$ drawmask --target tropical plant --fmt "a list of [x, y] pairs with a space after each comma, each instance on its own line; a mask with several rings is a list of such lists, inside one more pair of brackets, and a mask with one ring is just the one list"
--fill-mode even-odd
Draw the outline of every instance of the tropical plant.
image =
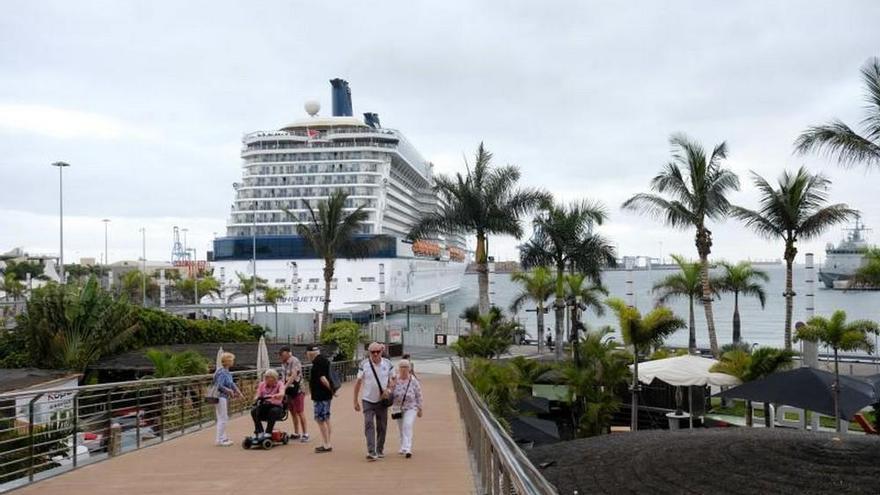
[[520, 379], [517, 369], [506, 362], [491, 361], [483, 358], [476, 357], [469, 361], [465, 373], [466, 377], [480, 396], [482, 397], [489, 409], [502, 426], [509, 430], [510, 426], [509, 420], [516, 412], [516, 403], [524, 395], [519, 385]]
[[29, 349], [32, 356], [39, 356], [41, 367], [81, 371], [102, 357], [126, 345], [138, 328], [136, 309], [124, 299], [114, 299], [100, 288], [96, 279], [93, 275], [82, 287], [51, 284], [35, 290], [27, 305], [27, 311], [20, 319], [20, 329], [29, 335]]
[[338, 350], [337, 360], [352, 360], [356, 358], [356, 353], [358, 345], [366, 341], [366, 336], [362, 334], [360, 325], [352, 321], [343, 320], [332, 323], [323, 327], [320, 337], [320, 343], [326, 345], [336, 345]]
[[120, 293], [130, 301], [135, 302], [141, 302], [144, 300], [143, 293], [144, 286], [146, 285], [146, 299], [154, 301], [158, 299], [160, 291], [158, 283], [151, 276], [146, 276], [139, 270], [135, 269], [124, 273], [120, 278]]
[[880, 249], [876, 248], [872, 248], [865, 251], [862, 264], [853, 275], [848, 282], [848, 287], [853, 288], [880, 288]]
[[797, 329], [796, 339], [822, 344], [832, 348], [834, 356], [834, 366], [835, 382], [833, 391], [834, 397], [835, 424], [840, 428], [839, 351], [863, 351], [869, 354], [873, 352], [873, 344], [868, 334], [878, 335], [880, 331], [880, 325], [873, 321], [865, 320], [846, 321], [846, 313], [841, 310], [837, 310], [828, 318], [821, 316], [816, 316], [808, 320], [807, 324]]
[[155, 378], [166, 378], [197, 375], [203, 375], [208, 373], [210, 364], [208, 360], [198, 353], [194, 351], [190, 350], [179, 352], [172, 352], [165, 350], [153, 349], [149, 349], [144, 353], [148, 360], [152, 363], [154, 370], [150, 377]]
[[11, 297], [12, 301], [16, 301], [24, 295], [26, 291], [26, 287], [21, 281], [17, 279], [14, 272], [5, 272], [0, 279], [0, 289], [4, 294], [5, 299], [8, 301]]
[[737, 206], [731, 207], [731, 215], [742, 221], [759, 235], [766, 238], [783, 240], [785, 244], [784, 257], [786, 263], [785, 312], [784, 332], [786, 349], [791, 349], [791, 330], [794, 294], [793, 287], [793, 265], [797, 252], [796, 244], [798, 240], [810, 240], [818, 237], [830, 227], [856, 215], [856, 211], [841, 203], [828, 205], [827, 202], [830, 180], [821, 174], [812, 174], [801, 166], [794, 174], [786, 171], [779, 177], [777, 190], [760, 175], [753, 172], [753, 182], [761, 194], [759, 210], [752, 210]]
[[520, 221], [521, 217], [550, 198], [550, 194], [535, 188], [516, 188], [521, 174], [516, 166], [492, 167], [492, 155], [481, 142], [476, 153], [473, 169], [466, 163], [467, 169], [466, 174], [457, 173], [454, 177], [439, 175], [434, 178], [434, 189], [442, 202], [438, 211], [425, 215], [409, 234], [410, 239], [419, 239], [435, 233], [451, 234], [472, 233], [476, 235], [476, 247], [475, 260], [477, 268], [479, 296], [478, 303], [480, 314], [486, 314], [490, 310], [488, 271], [488, 235], [510, 235], [516, 238], [522, 237], [523, 231]]
[[196, 320], [183, 318], [157, 309], [141, 309], [136, 307], [139, 329], [126, 347], [127, 350], [137, 349], [145, 347], [163, 346], [177, 344], [217, 343], [230, 342], [255, 342], [267, 332], [261, 327], [250, 323], [246, 321], [202, 319]]
[[721, 220], [726, 216], [730, 205], [727, 195], [739, 189], [739, 180], [736, 174], [721, 165], [727, 157], [727, 144], [723, 142], [715, 147], [708, 156], [703, 147], [683, 134], [673, 134], [670, 139], [672, 150], [672, 160], [651, 182], [651, 189], [657, 193], [639, 193], [624, 202], [622, 208], [641, 211], [662, 220], [671, 227], [681, 229], [694, 228], [696, 232], [695, 242], [700, 261], [702, 296], [712, 354], [718, 357], [719, 351], [712, 305], [713, 293], [709, 276], [709, 256], [712, 244], [712, 234], [707, 225], [707, 220]]
[[274, 327], [275, 335], [275, 339], [277, 342], [278, 334], [278, 302], [283, 301], [287, 291], [282, 287], [269, 287], [265, 289], [263, 296], [263, 300], [267, 303], [272, 305], [274, 309], [275, 323]]
[[872, 57], [864, 65], [861, 70], [863, 80], [866, 87], [867, 113], [862, 121], [863, 133], [859, 134], [839, 119], [835, 119], [826, 124], [810, 127], [797, 138], [794, 145], [796, 152], [803, 154], [813, 151], [822, 152], [830, 156], [836, 156], [838, 163], [844, 166], [852, 166], [860, 163], [870, 168], [880, 166], [880, 58]]
[[752, 296], [758, 299], [763, 310], [766, 300], [766, 294], [761, 282], [769, 282], [769, 275], [764, 271], [753, 267], [751, 263], [743, 261], [736, 264], [725, 262], [718, 263], [725, 270], [720, 277], [715, 279], [714, 286], [717, 291], [733, 293], [734, 297], [734, 305], [732, 343], [739, 343], [741, 339], [741, 320], [739, 310], [739, 295]]
[[[586, 327], [581, 314], [590, 309], [599, 317], [604, 316], [605, 310], [603, 298], [609, 296], [606, 288], [600, 284], [588, 281], [588, 277], [581, 273], [573, 273], [565, 276], [565, 291], [566, 303], [569, 308], [570, 313], [571, 331], [570, 340], [575, 343], [579, 341], [579, 334], [580, 330], [586, 331]], [[576, 365], [580, 362], [579, 345], [572, 345], [573, 352]]]
[[32, 279], [47, 280], [49, 279], [44, 274], [44, 269], [43, 264], [39, 261], [24, 261], [6, 260], [5, 265], [0, 272], [7, 274], [12, 273], [16, 280], [23, 281], [27, 279], [28, 273]]
[[530, 359], [523, 356], [517, 356], [508, 360], [507, 363], [512, 366], [517, 370], [518, 384], [521, 389], [530, 391], [532, 386], [538, 378], [546, 372], [555, 368], [554, 364], [535, 359]]
[[666, 276], [655, 283], [652, 290], [659, 293], [658, 304], [665, 304], [671, 299], [685, 296], [688, 300], [689, 314], [688, 324], [689, 331], [688, 350], [691, 354], [696, 352], [696, 334], [694, 304], [695, 300], [703, 295], [700, 264], [687, 261], [684, 257], [672, 254], [672, 258], [679, 268], [678, 272]]
[[555, 278], [549, 269], [541, 266], [536, 268], [530, 272], [516, 272], [511, 275], [511, 280], [521, 286], [521, 291], [514, 299], [510, 305], [511, 311], [517, 312], [528, 300], [533, 301], [536, 305], [538, 353], [542, 354], [544, 343], [544, 325], [545, 303], [555, 292]]
[[106, 276], [110, 269], [105, 266], [99, 265], [67, 264], [64, 267], [67, 282], [80, 282], [93, 275], [99, 278]]
[[582, 358], [580, 364], [570, 363], [563, 367], [563, 374], [570, 389], [578, 437], [596, 436], [607, 433], [613, 416], [620, 408], [618, 389], [627, 382], [630, 372], [628, 367], [631, 357], [612, 336], [613, 331], [609, 326], [598, 330], [588, 330], [577, 344]]
[[514, 322], [504, 318], [500, 311], [493, 307], [488, 314], [482, 315], [478, 318], [477, 331], [465, 336], [460, 337], [452, 346], [453, 350], [461, 357], [474, 357], [491, 358], [500, 356], [508, 351], [512, 343], [514, 334], [518, 325]]
[[256, 276], [244, 274], [240, 272], [235, 272], [239, 282], [237, 291], [230, 295], [230, 299], [241, 295], [245, 295], [248, 306], [248, 320], [251, 321], [251, 296], [256, 301], [260, 292], [266, 290], [268, 286], [266, 279]]
[[622, 299], [610, 298], [605, 302], [614, 312], [618, 320], [621, 334], [625, 344], [633, 348], [633, 366], [631, 430], [636, 431], [638, 427], [638, 392], [640, 388], [638, 380], [638, 365], [640, 356], [648, 355], [652, 350], [660, 347], [666, 338], [685, 326], [685, 322], [674, 315], [670, 309], [665, 307], [658, 307], [643, 316], [636, 308], [628, 306]]
[[[309, 218], [308, 222], [297, 224], [297, 233], [307, 241], [318, 257], [324, 261], [323, 274], [324, 284], [323, 325], [332, 323], [329, 310], [331, 285], [335, 272], [335, 266], [337, 258], [357, 259], [366, 257], [374, 247], [371, 241], [356, 236], [364, 231], [364, 223], [370, 217], [363, 204], [352, 209], [347, 206], [348, 194], [341, 190], [335, 190], [328, 199], [317, 202], [317, 208], [313, 208], [310, 203], [306, 202]], [[286, 209], [284, 210], [291, 218], [298, 219], [293, 213]]]
[[186, 303], [191, 304], [198, 304], [203, 296], [207, 296], [220, 297], [222, 291], [221, 290], [220, 282], [212, 276], [197, 278], [193, 277], [183, 278], [175, 282], [175, 287], [177, 291]]
[[[752, 350], [750, 346], [734, 345], [731, 349], [723, 353], [719, 361], [709, 371], [723, 373], [734, 376], [745, 382], [757, 380], [791, 367], [795, 353], [791, 350], [763, 347]], [[764, 406], [764, 412], [765, 426], [769, 427], [772, 420], [769, 401]], [[751, 401], [746, 401], [746, 408], [747, 412], [746, 419], [747, 426], [752, 426], [752, 408]]]
[[526, 268], [541, 266], [550, 266], [556, 269], [555, 333], [557, 359], [562, 359], [565, 309], [565, 272], [584, 274], [597, 284], [601, 284], [601, 269], [606, 266], [615, 266], [615, 252], [608, 240], [593, 231], [594, 225], [602, 224], [608, 215], [601, 204], [588, 201], [580, 201], [567, 204], [552, 204], [548, 202], [542, 207], [546, 210], [535, 217], [533, 224], [534, 235], [527, 243], [520, 247], [521, 264]]

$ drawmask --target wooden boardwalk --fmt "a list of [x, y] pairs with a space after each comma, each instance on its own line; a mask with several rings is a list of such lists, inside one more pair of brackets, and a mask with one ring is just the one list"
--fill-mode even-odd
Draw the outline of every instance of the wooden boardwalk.
[[[359, 495], [399, 493], [424, 494], [472, 494], [475, 489], [457, 404], [449, 376], [421, 374], [426, 407], [424, 416], [416, 422], [412, 458], [406, 459], [397, 455], [399, 437], [396, 422], [389, 420], [385, 459], [374, 462], [367, 462], [362, 415], [354, 411], [352, 405], [353, 384], [346, 383], [332, 407], [333, 453], [315, 454], [313, 449], [320, 434], [311, 416], [311, 401], [307, 398], [306, 405], [312, 442], [308, 444], [293, 443], [276, 447], [269, 451], [242, 449], [238, 442], [253, 429], [250, 417], [238, 417], [230, 422], [229, 434], [238, 444], [227, 448], [213, 446], [214, 428], [208, 429], [42, 481], [16, 491], [16, 495], [57, 494], [61, 495], [216, 494], [273, 494], [303, 493], [316, 494], [355, 493]], [[292, 430], [289, 419], [283, 428]]]

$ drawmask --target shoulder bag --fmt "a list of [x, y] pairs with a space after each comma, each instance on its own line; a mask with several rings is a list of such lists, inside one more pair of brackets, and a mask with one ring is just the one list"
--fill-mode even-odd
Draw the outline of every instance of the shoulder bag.
[[414, 378], [410, 377], [405, 388], [405, 391], [402, 397], [401, 402], [399, 406], [393, 406], [400, 409], [392, 411], [391, 418], [396, 420], [403, 418], [403, 406], [405, 402], [409, 387], [411, 383]]
[[393, 399], [390, 397], [381, 397], [385, 394], [380, 380], [371, 360], [368, 358], [368, 362], [370, 366], [375, 379], [379, 388], [380, 396], [380, 406], [387, 408], [393, 404]]

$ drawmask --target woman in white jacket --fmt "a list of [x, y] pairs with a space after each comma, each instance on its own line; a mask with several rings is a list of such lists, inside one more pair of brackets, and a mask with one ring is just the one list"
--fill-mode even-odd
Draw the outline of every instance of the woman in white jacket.
[[400, 436], [400, 446], [399, 453], [409, 459], [412, 455], [412, 445], [414, 424], [416, 417], [421, 417], [423, 413], [422, 393], [420, 384], [412, 372], [412, 365], [409, 360], [403, 359], [398, 364], [398, 376], [394, 386], [392, 418], [397, 420]]

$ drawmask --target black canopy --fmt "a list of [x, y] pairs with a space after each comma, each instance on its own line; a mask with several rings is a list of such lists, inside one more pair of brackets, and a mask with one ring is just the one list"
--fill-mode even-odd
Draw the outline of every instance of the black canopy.
[[[802, 367], [793, 370], [775, 373], [765, 378], [743, 384], [720, 393], [715, 396], [731, 399], [741, 399], [787, 405], [821, 413], [830, 416], [834, 415], [834, 401], [832, 387], [834, 380], [833, 373], [809, 367]], [[865, 380], [848, 376], [840, 376], [840, 410], [842, 419], [850, 419], [864, 407], [879, 402], [878, 392], [872, 383]]]

